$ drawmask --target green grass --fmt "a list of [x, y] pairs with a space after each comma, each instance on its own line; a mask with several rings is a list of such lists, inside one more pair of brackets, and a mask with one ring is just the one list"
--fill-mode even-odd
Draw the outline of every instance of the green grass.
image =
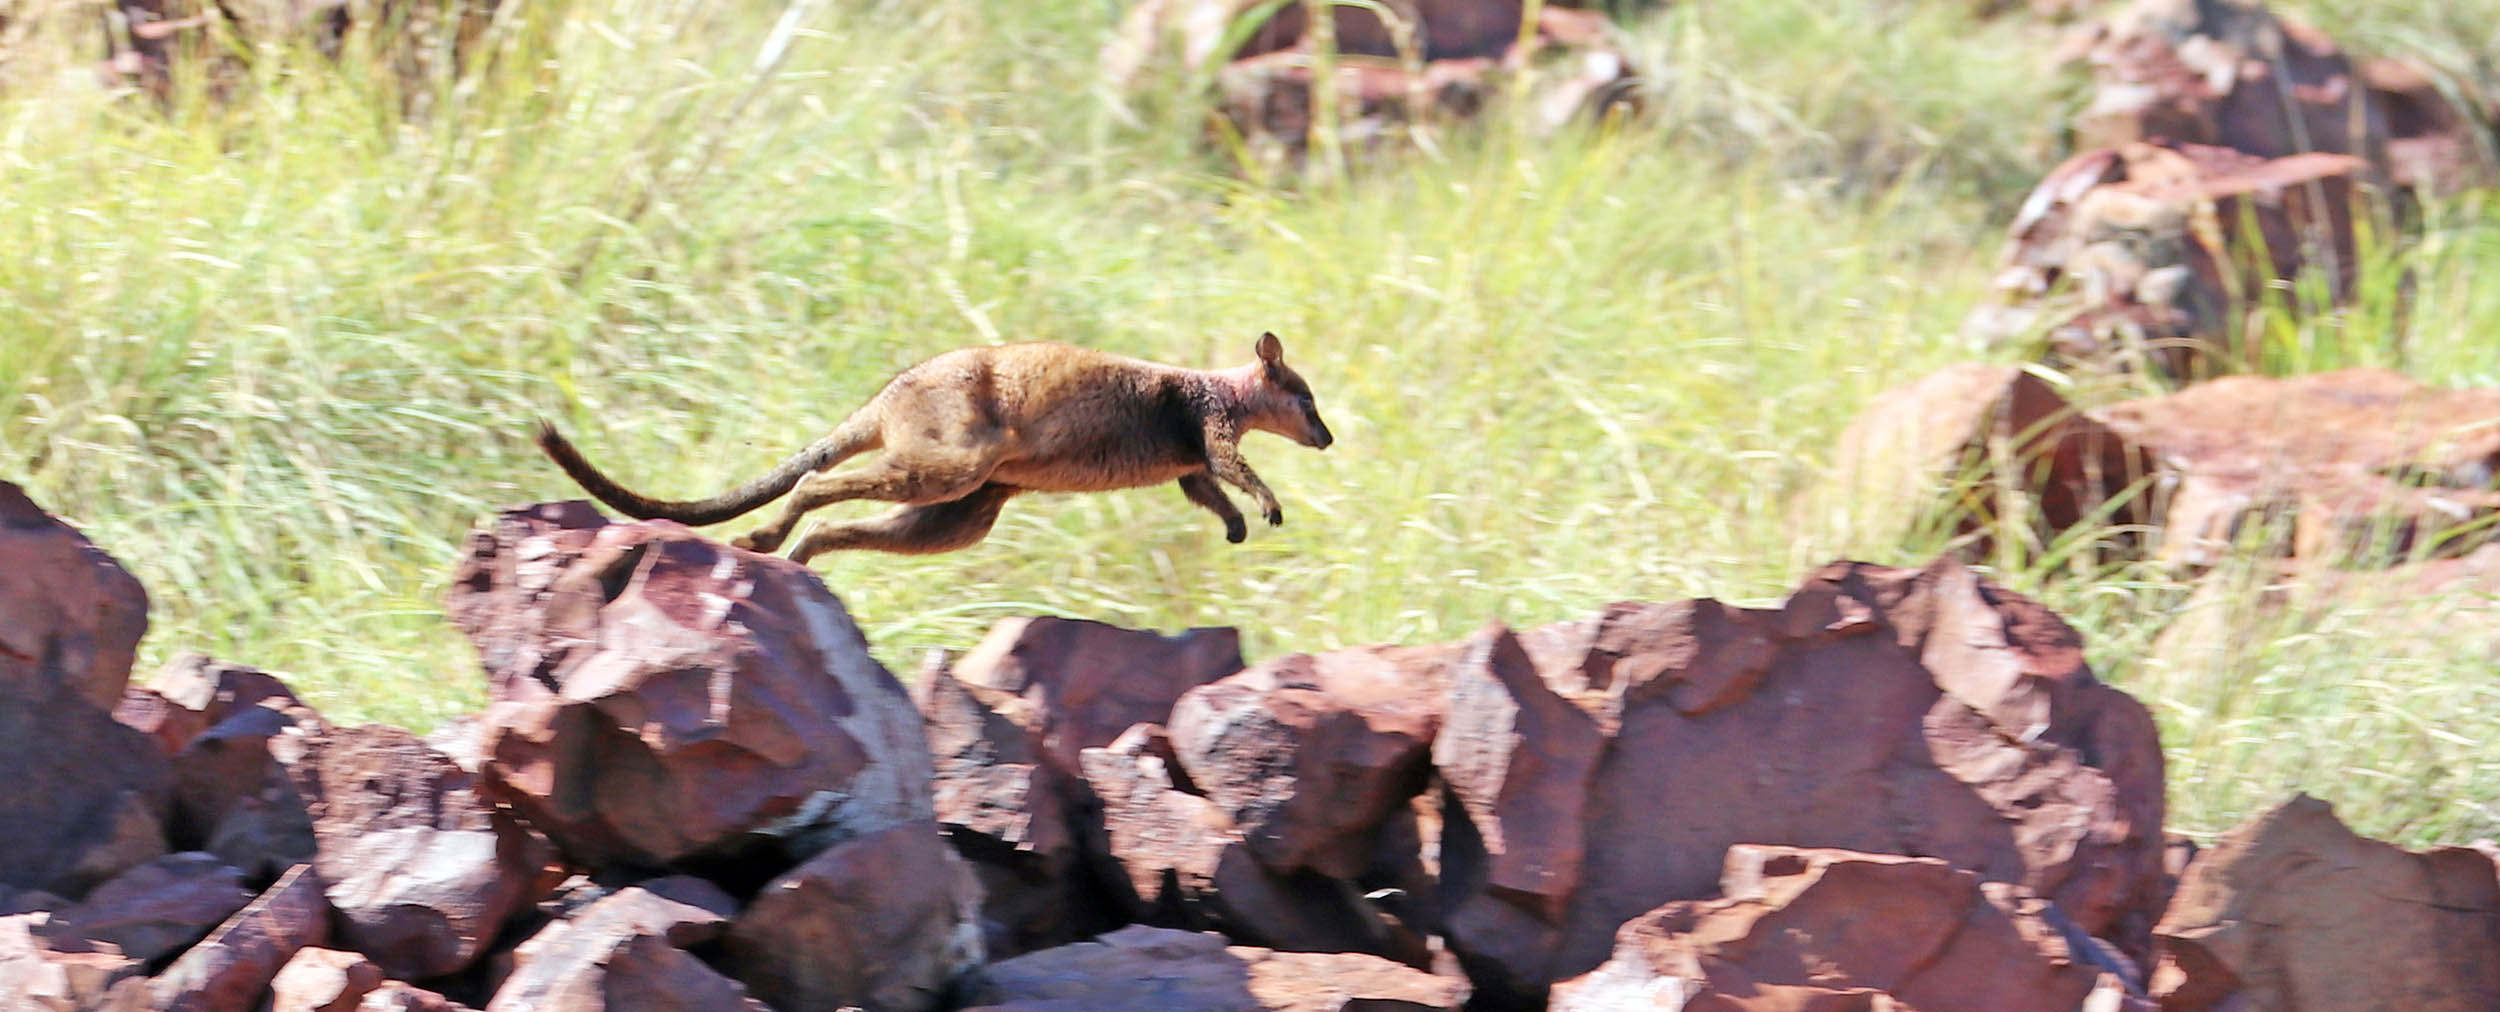
[[[180, 98], [169, 116], [20, 59], [0, 108], [0, 474], [83, 528], [144, 580], [156, 601], [143, 664], [192, 648], [283, 672], [329, 715], [424, 725], [480, 705], [483, 679], [438, 605], [461, 538], [495, 507], [579, 494], [528, 445], [530, 418], [548, 414], [626, 482], [666, 496], [705, 494], [757, 472], [832, 424], [900, 367], [950, 346], [1055, 339], [1191, 365], [1238, 363], [1260, 330], [1277, 330], [1340, 437], [1325, 455], [1259, 436], [1246, 450], [1283, 498], [1290, 525], [1237, 546], [1170, 488], [1018, 501], [986, 544], [940, 558], [830, 557], [817, 566], [900, 670], [929, 647], [966, 647], [1001, 616], [1053, 612], [1150, 627], [1240, 624], [1253, 656], [1358, 643], [1455, 639], [1491, 616], [1533, 625], [1627, 598], [1774, 599], [1811, 567], [1838, 557], [1922, 563], [1935, 545], [1893, 533], [1914, 503], [1829, 503], [1813, 495], [1840, 427], [1875, 391], [1983, 352], [1953, 335], [1984, 286], [2009, 209], [2054, 157], [2070, 81], [2041, 69], [2047, 35], [2016, 20], [1976, 25], [1951, 4], [1676, 4], [1630, 30], [1636, 58], [1656, 69], [1653, 122], [1541, 141], [1496, 125], [1447, 137], [1440, 156], [1367, 166], [1346, 184], [1245, 182], [1196, 145], [1191, 102], [1143, 101], [1139, 130], [1095, 101], [1092, 63], [1116, 16], [1111, 4], [843, 3], [813, 8], [768, 82], [754, 72], [778, 9], [624, 0], [604, 5], [533, 4], [499, 35], [497, 71], [441, 93], [414, 123], [377, 79], [277, 53], [234, 105]], [[2500, 760], [2471, 744], [2500, 738], [2486, 644], [2466, 632], [2376, 636], [2414, 602], [2314, 622], [2246, 615], [2221, 652], [2157, 657], [2152, 638], [2189, 598], [2179, 576], [2138, 567], [2087, 578], [2025, 565], [2002, 573], [2085, 628], [2099, 669], [2156, 706], [2172, 756], [2177, 827], [2209, 833], [2298, 786], [2332, 799], [2361, 828], [2418, 841], [2500, 832]], [[2500, 260], [2493, 210], [2472, 198], [2436, 207], [2427, 237], [2388, 254], [2415, 270], [2409, 334], [2318, 320], [2283, 325], [2301, 368], [2374, 361], [2447, 385], [2500, 384], [2500, 296], [2473, 280]], [[2334, 21], [2399, 41], [2446, 22], [2404, 11]]]

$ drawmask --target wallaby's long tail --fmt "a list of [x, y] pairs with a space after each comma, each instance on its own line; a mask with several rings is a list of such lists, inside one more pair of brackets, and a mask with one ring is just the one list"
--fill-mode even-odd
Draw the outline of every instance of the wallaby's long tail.
[[585, 490], [610, 507], [639, 519], [669, 519], [692, 526], [715, 524], [743, 515], [787, 493], [803, 476], [867, 449], [876, 435], [874, 427], [850, 419], [764, 475], [717, 496], [695, 501], [660, 501], [629, 490], [599, 471], [547, 420], [540, 420], [536, 438], [537, 445]]

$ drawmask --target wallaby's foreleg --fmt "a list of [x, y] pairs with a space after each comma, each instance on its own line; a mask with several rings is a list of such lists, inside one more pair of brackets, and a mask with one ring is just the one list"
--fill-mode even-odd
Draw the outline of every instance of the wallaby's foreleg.
[[1220, 420], [1210, 420], [1205, 427], [1205, 445], [1210, 473], [1215, 477], [1233, 485], [1250, 494], [1271, 526], [1281, 526], [1283, 522], [1281, 507], [1272, 491], [1251, 469], [1239, 452], [1238, 433], [1230, 423]]
[[1178, 481], [1180, 489], [1190, 501], [1211, 511], [1224, 521], [1227, 541], [1236, 544], [1246, 541], [1246, 521], [1240, 510], [1224, 493], [1212, 475], [1205, 470], [1182, 476]]
[[917, 505], [956, 500], [978, 489], [996, 464], [994, 454], [962, 452], [943, 455], [921, 452], [907, 456], [890, 448], [884, 456], [867, 468], [837, 473], [819, 473], [803, 479], [785, 500], [781, 513], [772, 521], [731, 542], [737, 547], [767, 553], [781, 546], [807, 512], [834, 503], [856, 499], [869, 499]]
[[823, 552], [846, 549], [868, 549], [903, 554], [928, 554], [962, 549], [982, 540], [993, 527], [1005, 503], [1023, 490], [1013, 486], [991, 483], [955, 500], [903, 507], [877, 518], [814, 526], [790, 553], [790, 559], [802, 563]]

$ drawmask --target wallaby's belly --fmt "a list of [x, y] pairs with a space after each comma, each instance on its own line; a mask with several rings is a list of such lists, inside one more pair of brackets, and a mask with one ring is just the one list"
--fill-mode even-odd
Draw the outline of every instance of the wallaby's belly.
[[1104, 491], [1170, 482], [1203, 466], [1203, 462], [1195, 464], [1171, 459], [1143, 459], [1131, 454], [1114, 452], [1097, 455], [1081, 455], [1042, 459], [1011, 460], [1003, 463], [991, 473], [989, 480], [1035, 491], [1052, 492], [1085, 492]]

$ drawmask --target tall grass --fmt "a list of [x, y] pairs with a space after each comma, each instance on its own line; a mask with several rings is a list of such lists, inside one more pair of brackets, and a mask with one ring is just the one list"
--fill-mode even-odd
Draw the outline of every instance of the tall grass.
[[[500, 505], [579, 495], [527, 442], [531, 417], [550, 415], [627, 482], [665, 496], [704, 494], [754, 474], [839, 419], [900, 367], [949, 346], [1054, 339], [1185, 364], [1243, 362], [1258, 331], [1278, 331], [1341, 438], [1325, 455], [1255, 438], [1246, 449], [1283, 498], [1289, 525], [1235, 546], [1171, 488], [1017, 501], [987, 543], [933, 559], [846, 554], [817, 563], [891, 664], [972, 641], [999, 616], [1051, 612], [1154, 627], [1239, 623], [1255, 656], [1365, 642], [1453, 639], [1491, 616], [1538, 624], [1623, 598], [1775, 599], [1807, 568], [1840, 556], [1922, 563], [1934, 542], [1875, 533], [1914, 502], [1802, 509], [1847, 418], [1877, 390], [1978, 353], [1954, 329], [1984, 287], [2005, 212], [2055, 153], [2064, 82], [2038, 65], [2045, 34], [2016, 21], [1972, 24], [1952, 4], [1680, 4], [1629, 28], [1629, 46], [1653, 78], [1650, 122], [1534, 139], [1501, 124], [1448, 135], [1437, 154], [1362, 165], [1342, 187], [1245, 181], [1194, 139], [1200, 108], [1170, 97], [1140, 104], [1141, 129], [1094, 100], [1092, 62], [1117, 13], [1105, 4], [841, 3], [806, 9], [781, 64], [766, 51], [781, 9], [644, 0], [513, 5], [492, 71], [441, 90], [413, 121], [383, 76], [335, 71], [307, 53], [269, 52], [230, 105], [183, 97], [169, 113], [42, 76], [0, 100], [0, 467], [137, 571], [156, 599], [148, 659], [194, 648], [280, 671], [332, 716], [425, 725], [481, 702], [474, 656], [438, 610], [452, 558], [470, 525]], [[2204, 660], [2156, 659], [2152, 635], [2189, 597], [2179, 575], [2134, 568], [2086, 582], [2018, 568], [2000, 574], [2076, 616], [2104, 672], [2153, 701], [2169, 735], [2184, 826], [2211, 830], [2295, 784], [2336, 798], [2364, 828], [2441, 839], [2500, 828], [2500, 816], [2454, 799], [2500, 797], [2500, 768], [2437, 735], [2393, 741], [2375, 730], [2403, 722], [2489, 741], [2500, 716], [2472, 667], [2378, 656], [2308, 630], [2236, 625], [2259, 639]], [[2500, 383], [2481, 338], [2500, 310], [2470, 279], [2500, 254], [2482, 204], [2443, 205], [2419, 247], [2403, 367], [2438, 383]], [[2376, 679], [2394, 691], [2319, 691]]]

